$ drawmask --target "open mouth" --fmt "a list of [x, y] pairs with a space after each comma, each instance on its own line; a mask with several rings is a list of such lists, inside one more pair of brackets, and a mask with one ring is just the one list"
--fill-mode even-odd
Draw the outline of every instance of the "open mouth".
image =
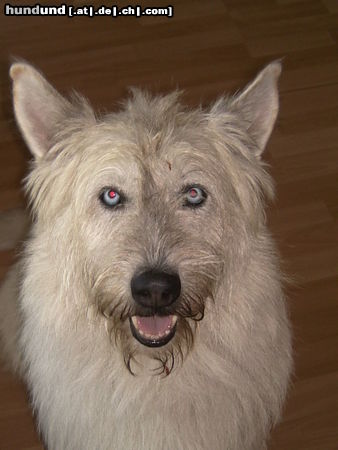
[[174, 337], [176, 330], [177, 316], [175, 315], [161, 316], [156, 315], [152, 316], [132, 316], [130, 319], [130, 325], [133, 336], [142, 344], [151, 347], [159, 347], [166, 344]]

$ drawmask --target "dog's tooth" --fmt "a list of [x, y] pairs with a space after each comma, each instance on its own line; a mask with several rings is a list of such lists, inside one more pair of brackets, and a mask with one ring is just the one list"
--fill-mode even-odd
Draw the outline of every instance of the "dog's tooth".
[[140, 335], [144, 337], [148, 338], [148, 335], [143, 332], [139, 327], [138, 325], [138, 321], [136, 316], [132, 316], [132, 318], [131, 316], [132, 322], [135, 328]]
[[149, 334], [141, 330], [139, 327], [137, 316], [132, 316], [131, 319], [134, 326], [137, 331], [140, 335], [146, 339], [154, 341], [157, 341], [168, 336], [171, 332], [177, 321], [177, 316], [172, 314], [171, 319], [171, 323], [168, 325], [166, 330], [161, 333], [156, 334], [158, 335], [150, 334]]

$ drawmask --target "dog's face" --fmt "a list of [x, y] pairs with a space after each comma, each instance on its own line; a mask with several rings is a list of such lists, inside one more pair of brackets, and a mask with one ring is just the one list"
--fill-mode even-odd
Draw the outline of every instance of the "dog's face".
[[245, 258], [245, 248], [252, 240], [263, 219], [262, 193], [271, 193], [271, 183], [260, 162], [260, 155], [271, 132], [278, 108], [276, 83], [280, 72], [280, 63], [271, 63], [240, 96], [228, 100], [222, 99], [207, 110], [188, 111], [179, 104], [177, 94], [152, 98], [136, 90], [121, 112], [97, 119], [88, 104], [79, 98], [69, 101], [59, 95], [34, 68], [26, 64], [15, 64], [10, 72], [14, 82], [14, 102], [17, 121], [35, 158], [35, 164], [27, 182], [32, 205], [38, 226], [60, 246], [65, 246], [69, 258], [55, 271], [61, 275], [63, 291], [82, 307], [96, 310], [114, 342], [120, 346], [127, 366], [132, 371], [131, 362], [142, 352], [160, 361], [163, 370], [170, 373], [175, 357], [184, 356], [192, 347], [198, 322], [203, 319], [206, 303], [218, 300], [217, 293], [221, 285], [231, 284], [231, 275]]

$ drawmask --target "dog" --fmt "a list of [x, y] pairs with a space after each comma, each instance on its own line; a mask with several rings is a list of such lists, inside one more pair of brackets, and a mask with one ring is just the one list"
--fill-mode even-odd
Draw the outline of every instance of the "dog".
[[234, 96], [221, 97], [210, 106], [192, 110], [182, 105], [180, 91], [158, 97], [134, 88], [118, 112], [97, 116], [86, 99], [78, 94], [65, 97], [58, 93], [39, 71], [26, 62], [16, 62], [11, 66], [10, 75], [13, 81], [14, 111], [19, 128], [33, 156], [32, 166], [25, 182], [32, 218], [32, 226], [19, 260], [10, 270], [0, 293], [0, 330], [3, 354], [8, 365], [26, 382], [42, 439], [49, 450], [266, 450], [270, 431], [280, 418], [292, 367], [291, 333], [283, 289], [283, 276], [274, 242], [267, 229], [264, 212], [266, 201], [273, 197], [273, 183], [261, 158], [278, 114], [278, 81], [281, 71], [281, 62], [275, 61], [265, 67], [248, 86]]

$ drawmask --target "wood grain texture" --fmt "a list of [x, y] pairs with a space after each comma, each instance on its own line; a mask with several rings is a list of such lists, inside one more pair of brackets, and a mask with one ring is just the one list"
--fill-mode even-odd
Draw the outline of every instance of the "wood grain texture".
[[[277, 184], [277, 199], [269, 211], [269, 221], [279, 243], [285, 266], [295, 283], [289, 288], [289, 306], [294, 329], [296, 369], [283, 421], [272, 434], [270, 450], [338, 450], [338, 444], [338, 263], [338, 189], [338, 8], [336, 0], [190, 0], [170, 2], [174, 7], [174, 18], [121, 18], [5, 17], [1, 10], [0, 83], [0, 212], [25, 205], [20, 182], [27, 169], [28, 154], [15, 127], [12, 111], [8, 73], [9, 61], [12, 56], [19, 56], [37, 65], [60, 90], [66, 92], [73, 88], [84, 93], [99, 110], [114, 109], [129, 85], [165, 92], [178, 86], [186, 91], [185, 100], [192, 105], [212, 100], [224, 92], [236, 90], [248, 81], [262, 65], [275, 58], [284, 58], [281, 82], [281, 109], [277, 125], [265, 155]], [[24, 387], [3, 369], [0, 374], [0, 450], [41, 450]], [[0, 278], [4, 275], [14, 256], [13, 250], [0, 251]], [[13, 2], [20, 5], [37, 3], [27, 1]], [[167, 2], [157, 1], [156, 6], [166, 6]], [[73, 5], [89, 4], [76, 0]]]

